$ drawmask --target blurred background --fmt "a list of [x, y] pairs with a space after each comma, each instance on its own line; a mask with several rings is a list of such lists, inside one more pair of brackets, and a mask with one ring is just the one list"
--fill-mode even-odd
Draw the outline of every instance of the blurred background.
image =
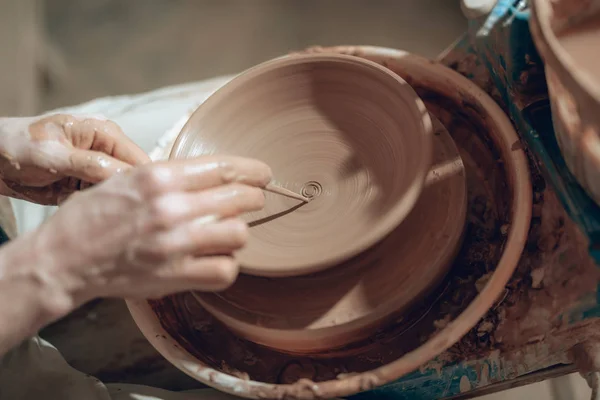
[[271, 58], [312, 45], [365, 44], [395, 47], [433, 57], [450, 44], [464, 31], [466, 23], [457, 0], [46, 0], [0, 0], [0, 114], [28, 114], [79, 103], [101, 96], [137, 93], [169, 85], [200, 80], [219, 75], [234, 73]]

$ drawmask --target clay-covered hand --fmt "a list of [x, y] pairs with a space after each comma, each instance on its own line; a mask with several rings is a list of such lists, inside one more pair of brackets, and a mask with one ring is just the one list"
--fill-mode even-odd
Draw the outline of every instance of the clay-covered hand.
[[111, 121], [96, 117], [82, 117], [60, 114], [27, 118], [0, 118], [0, 194], [48, 205], [56, 204], [81, 187], [82, 183], [94, 184], [104, 180], [116, 173], [126, 170], [132, 166], [148, 162], [150, 158], [122, 132], [118, 125]]
[[[219, 291], [230, 286], [238, 275], [238, 266], [231, 253], [245, 245], [248, 236], [246, 223], [239, 218], [240, 214], [261, 209], [265, 200], [262, 189], [271, 179], [271, 169], [260, 161], [235, 157], [207, 156], [200, 158], [148, 164], [117, 175], [87, 190], [75, 193], [64, 202], [56, 213], [37, 230], [8, 244], [6, 250], [16, 255], [5, 265], [19, 265], [15, 273], [25, 276], [34, 276], [49, 301], [62, 302], [55, 306], [56, 314], [68, 313], [73, 307], [95, 297], [125, 297], [152, 298], [187, 290]], [[28, 262], [17, 257], [26, 257], [23, 253], [40, 255], [36, 262]], [[0, 269], [0, 277], [9, 278], [11, 273]]]

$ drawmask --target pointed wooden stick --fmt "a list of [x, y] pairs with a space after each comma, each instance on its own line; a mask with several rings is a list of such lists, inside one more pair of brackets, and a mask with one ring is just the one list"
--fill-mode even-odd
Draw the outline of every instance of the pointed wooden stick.
[[281, 187], [272, 183], [270, 183], [263, 189], [270, 192], [288, 197], [302, 201], [308, 203], [311, 199], [301, 195], [288, 189]]

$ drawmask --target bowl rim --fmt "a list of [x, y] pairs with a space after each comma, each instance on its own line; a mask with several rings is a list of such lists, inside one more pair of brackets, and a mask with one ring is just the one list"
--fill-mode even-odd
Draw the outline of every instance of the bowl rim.
[[510, 148], [520, 139], [508, 117], [490, 96], [468, 79], [443, 65], [398, 49], [369, 46], [337, 46], [326, 50], [385, 60], [391, 69], [394, 63], [405, 62], [412, 67], [431, 71], [433, 80], [441, 86], [452, 86], [456, 95], [467, 96], [487, 112], [486, 121], [494, 132], [493, 139], [502, 154], [507, 178], [512, 187], [510, 212], [511, 218], [503, 253], [492, 275], [484, 287], [463, 312], [422, 345], [392, 362], [366, 372], [349, 375], [344, 378], [319, 382], [307, 382], [301, 380], [293, 384], [275, 384], [241, 379], [214, 369], [201, 362], [181, 347], [177, 341], [165, 331], [156, 315], [146, 300], [127, 300], [127, 305], [135, 322], [149, 342], [172, 364], [196, 380], [227, 393], [248, 398], [282, 398], [286, 397], [306, 399], [344, 397], [389, 383], [417, 369], [453, 345], [471, 329], [496, 302], [517, 266], [528, 236], [532, 210], [532, 190], [528, 163], [523, 148]]
[[239, 85], [281, 68], [297, 65], [327, 62], [350, 64], [358, 68], [370, 70], [396, 83], [394, 93], [411, 105], [410, 110], [418, 127], [418, 132], [411, 132], [410, 135], [418, 135], [420, 147], [410, 152], [419, 152], [416, 158], [418, 163], [405, 191], [376, 226], [356, 240], [317, 262], [311, 261], [298, 262], [292, 259], [285, 264], [285, 268], [278, 267], [281, 263], [262, 266], [242, 264], [240, 266], [241, 272], [256, 276], [269, 277], [290, 277], [319, 272], [333, 267], [361, 253], [383, 239], [405, 219], [414, 207], [423, 189], [426, 176], [431, 164], [433, 148], [433, 123], [424, 103], [410, 85], [396, 73], [374, 62], [359, 57], [331, 52], [331, 53], [297, 54], [285, 55], [259, 64], [239, 74], [216, 91], [194, 111], [180, 132], [171, 149], [168, 159], [174, 159], [188, 137], [187, 132], [194, 130], [193, 126], [206, 110], [226, 100]]

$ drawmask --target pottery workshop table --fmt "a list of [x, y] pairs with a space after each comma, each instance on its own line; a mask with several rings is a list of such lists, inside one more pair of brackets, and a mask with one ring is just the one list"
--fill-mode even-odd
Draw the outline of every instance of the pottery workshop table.
[[[479, 324], [452, 348], [418, 370], [389, 385], [356, 396], [362, 398], [424, 399], [461, 398], [492, 392], [575, 371], [574, 361], [579, 360], [577, 354], [586, 354], [586, 345], [595, 345], [600, 326], [597, 285], [598, 271], [589, 257], [587, 231], [571, 208], [571, 220], [560, 204], [570, 197], [560, 190], [557, 197], [553, 188], [561, 180], [562, 172], [552, 170], [556, 165], [556, 158], [549, 157], [546, 143], [535, 142], [539, 135], [523, 116], [525, 107], [513, 107], [511, 87], [501, 80], [515, 71], [505, 70], [490, 75], [486, 66], [501, 57], [509, 57], [502, 48], [486, 42], [495, 49], [488, 58], [470, 44], [468, 35], [441, 56], [442, 62], [471, 79], [500, 102], [511, 104], [507, 111], [513, 118], [531, 158], [532, 179], [534, 186], [534, 210], [528, 250], [540, 253], [536, 265], [522, 263], [507, 286], [505, 295]], [[66, 318], [46, 328], [40, 335], [57, 347], [72, 366], [105, 382], [122, 382], [142, 384], [174, 390], [197, 388], [200, 384], [175, 369], [150, 346], [134, 324], [123, 302], [118, 300], [97, 300], [86, 305]], [[116, 121], [144, 149], [157, 158], [164, 154], [192, 110], [229, 78], [219, 78], [209, 81], [179, 86], [139, 95], [102, 99], [60, 111], [103, 115]], [[32, 229], [52, 213], [53, 209], [13, 202], [20, 231]], [[485, 275], [479, 279], [465, 282], [464, 289], [476, 292], [485, 281]], [[492, 39], [511, 37], [509, 30]], [[543, 129], [552, 129], [545, 114]], [[523, 68], [517, 62], [510, 68]], [[435, 321], [442, 327], [445, 321]]]

